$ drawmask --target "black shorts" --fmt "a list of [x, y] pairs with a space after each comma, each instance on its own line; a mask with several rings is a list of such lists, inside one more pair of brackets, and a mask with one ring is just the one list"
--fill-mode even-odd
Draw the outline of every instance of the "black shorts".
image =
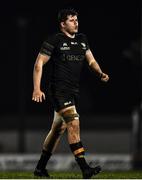
[[62, 94], [61, 92], [61, 94], [57, 93], [59, 94], [53, 95], [51, 96], [51, 100], [54, 108], [56, 112], [59, 112], [60, 110], [70, 106], [74, 106], [72, 105], [76, 106], [77, 109], [78, 107], [79, 95], [77, 94], [70, 93], [66, 93]]

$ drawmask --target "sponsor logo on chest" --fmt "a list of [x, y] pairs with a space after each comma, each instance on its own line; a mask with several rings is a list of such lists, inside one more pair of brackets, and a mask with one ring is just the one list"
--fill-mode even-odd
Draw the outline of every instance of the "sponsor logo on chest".
[[70, 50], [70, 48], [66, 42], [64, 42], [60, 48], [60, 50]]
[[[60, 50], [70, 50], [71, 48], [65, 41], [60, 48]], [[74, 41], [76, 42], [72, 41], [69, 43], [72, 45], [78, 45], [78, 42]]]

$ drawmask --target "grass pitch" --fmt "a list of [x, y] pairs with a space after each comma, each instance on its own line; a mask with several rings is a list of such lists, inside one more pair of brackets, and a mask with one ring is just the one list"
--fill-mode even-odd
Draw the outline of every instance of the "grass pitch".
[[[115, 172], [111, 171], [105, 171], [107, 172], [102, 172], [97, 175], [92, 177], [92, 179], [142, 179], [142, 171], [119, 171]], [[34, 177], [33, 172], [0, 172], [0, 179], [37, 179], [37, 177]], [[49, 179], [82, 179], [82, 177], [81, 173], [77, 172], [50, 172], [51, 178]]]

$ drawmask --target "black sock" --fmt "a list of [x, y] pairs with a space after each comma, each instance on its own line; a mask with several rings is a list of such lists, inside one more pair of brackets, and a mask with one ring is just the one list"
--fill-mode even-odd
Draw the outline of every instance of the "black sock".
[[89, 168], [89, 166], [86, 161], [84, 155], [85, 155], [85, 151], [81, 142], [80, 140], [80, 142], [72, 144], [70, 144], [71, 151], [72, 151], [75, 157], [75, 159], [77, 162], [81, 170], [83, 171], [88, 168]]
[[86, 161], [84, 157], [76, 157], [76, 159], [75, 157], [76, 161], [78, 164], [81, 170], [83, 171], [89, 168], [89, 166]]
[[44, 150], [43, 149], [40, 157], [40, 158], [36, 167], [38, 169], [42, 169], [40, 170], [45, 169], [46, 166], [48, 161], [50, 158], [52, 154], [53, 153], [48, 152]]

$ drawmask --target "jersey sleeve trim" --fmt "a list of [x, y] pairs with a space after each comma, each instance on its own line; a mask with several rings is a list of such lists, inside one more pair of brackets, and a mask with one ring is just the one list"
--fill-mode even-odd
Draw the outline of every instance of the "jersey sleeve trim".
[[58, 40], [56, 35], [51, 35], [53, 36], [49, 36], [43, 43], [41, 47], [40, 52], [41, 54], [45, 54], [51, 56], [54, 49], [56, 47], [57, 41]]

